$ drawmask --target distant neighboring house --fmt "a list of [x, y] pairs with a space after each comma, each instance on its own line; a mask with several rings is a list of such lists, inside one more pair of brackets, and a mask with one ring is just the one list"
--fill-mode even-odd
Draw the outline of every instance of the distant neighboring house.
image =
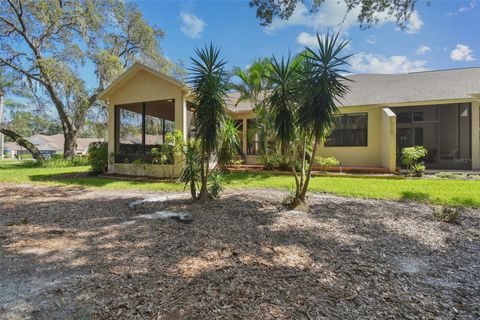
[[16, 143], [14, 142], [6, 142], [4, 145], [4, 157], [11, 158], [16, 158], [19, 151], [23, 149]]
[[[429, 151], [425, 161], [428, 169], [480, 170], [480, 68], [471, 68], [433, 71], [402, 74], [360, 74], [348, 76], [350, 91], [338, 104], [339, 112], [334, 129], [318, 149], [319, 156], [336, 158], [344, 165], [370, 168], [381, 168], [394, 173], [401, 163], [401, 148], [418, 145], [423, 146]], [[109, 172], [136, 175], [162, 175], [163, 166], [151, 165], [151, 149], [161, 142], [165, 133], [175, 129], [181, 131], [185, 138], [195, 133], [194, 118], [197, 107], [190, 87], [164, 74], [139, 63], [136, 63], [99, 95], [108, 104], [108, 154], [114, 154], [114, 160], [109, 166]], [[229, 92], [226, 112], [237, 122], [242, 143], [242, 156], [247, 164], [261, 163], [258, 134], [249, 134], [254, 125], [256, 115], [252, 104], [246, 101], [237, 104], [238, 92]], [[135, 129], [139, 132], [134, 139], [125, 138]], [[143, 173], [133, 162], [145, 162]], [[175, 165], [175, 175], [181, 175], [181, 165]], [[153, 140], [152, 135], [158, 136]]]
[[[37, 147], [37, 148], [46, 158], [50, 158], [54, 154], [59, 153], [63, 153], [64, 142], [64, 138], [63, 134], [49, 135], [51, 136], [45, 135], [37, 134], [27, 138], [27, 140]], [[12, 158], [17, 157], [17, 159], [20, 155], [29, 154], [28, 150], [20, 146], [14, 142], [5, 143], [4, 155], [12, 157]], [[87, 153], [89, 144], [93, 142], [102, 141], [102, 139], [90, 138], [77, 138], [77, 155], [86, 155]]]

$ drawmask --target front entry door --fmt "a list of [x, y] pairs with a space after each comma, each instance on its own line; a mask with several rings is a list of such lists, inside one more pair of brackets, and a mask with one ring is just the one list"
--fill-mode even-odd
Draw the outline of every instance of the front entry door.
[[406, 147], [411, 147], [413, 144], [413, 139], [412, 128], [397, 128], [396, 146], [397, 158], [397, 166], [401, 166], [401, 150]]

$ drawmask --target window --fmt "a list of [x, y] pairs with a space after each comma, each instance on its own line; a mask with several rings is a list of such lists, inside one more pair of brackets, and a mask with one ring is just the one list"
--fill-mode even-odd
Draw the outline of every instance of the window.
[[128, 163], [137, 160], [141, 160], [147, 162], [151, 161], [150, 153], [152, 149], [165, 143], [165, 137], [166, 133], [174, 131], [175, 127], [174, 116], [174, 100], [158, 100], [160, 101], [143, 102], [121, 105], [117, 105], [115, 110], [116, 124], [116, 140], [115, 147], [116, 157], [116, 162]]
[[142, 106], [141, 102], [136, 104], [126, 105], [117, 108], [118, 125], [119, 143], [117, 143], [117, 153], [126, 154], [139, 154], [143, 153], [142, 140]]
[[247, 155], [259, 155], [260, 153], [259, 146], [260, 148], [259, 141], [259, 136], [257, 128], [255, 124], [255, 119], [248, 119], [247, 122]]
[[325, 147], [346, 146], [367, 146], [368, 115], [367, 113], [353, 113], [351, 114], [345, 114], [337, 116], [335, 121], [334, 128], [331, 133], [327, 138], [325, 142]]

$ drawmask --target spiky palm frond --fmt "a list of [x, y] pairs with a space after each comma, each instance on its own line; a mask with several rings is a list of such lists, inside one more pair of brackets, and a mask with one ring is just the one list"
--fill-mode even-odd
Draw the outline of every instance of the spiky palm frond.
[[232, 161], [239, 150], [241, 150], [241, 145], [239, 133], [239, 126], [231, 119], [226, 119], [221, 128], [220, 133], [220, 139], [219, 148], [217, 154], [218, 159], [218, 163], [222, 165], [228, 165]]
[[350, 80], [341, 74], [347, 73], [343, 68], [348, 64], [347, 60], [352, 56], [348, 55], [341, 56], [342, 52], [348, 44], [348, 41], [339, 40], [339, 33], [330, 35], [329, 32], [323, 39], [317, 34], [318, 47], [316, 51], [308, 47], [302, 54], [304, 59], [300, 73], [303, 100], [299, 108], [298, 126], [313, 129], [313, 135], [317, 138], [323, 137], [324, 133], [332, 128], [338, 110], [337, 106], [339, 99], [345, 96], [348, 92], [349, 88], [347, 84]]
[[274, 126], [277, 133], [277, 138], [281, 146], [282, 152], [286, 152], [287, 147], [294, 137], [296, 117], [297, 99], [297, 92], [296, 88], [297, 76], [296, 68], [299, 66], [295, 61], [291, 61], [290, 56], [286, 59], [282, 58], [279, 62], [274, 56], [271, 63], [272, 69], [268, 80], [272, 83], [272, 87], [268, 97], [268, 103], [274, 119]]
[[269, 88], [268, 76], [270, 71], [270, 60], [268, 59], [255, 60], [246, 70], [237, 67], [233, 71], [233, 75], [239, 78], [241, 82], [232, 84], [232, 88], [240, 93], [240, 96], [236, 103], [237, 104], [243, 101], [249, 101], [254, 104], [255, 108], [260, 104], [264, 97], [265, 93]]
[[229, 76], [225, 69], [226, 62], [219, 58], [220, 50], [211, 45], [204, 48], [195, 50], [197, 58], [192, 58], [193, 66], [189, 69], [191, 73], [189, 80], [193, 88], [194, 102], [197, 106], [196, 115], [197, 136], [199, 137], [206, 153], [210, 153], [216, 150], [218, 138], [218, 131], [225, 118], [225, 108], [227, 96], [227, 91], [229, 87]]

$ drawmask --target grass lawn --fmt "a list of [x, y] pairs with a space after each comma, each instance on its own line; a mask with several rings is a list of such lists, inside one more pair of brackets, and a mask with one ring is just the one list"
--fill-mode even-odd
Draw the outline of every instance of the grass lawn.
[[[401, 200], [411, 200], [438, 204], [463, 205], [475, 207], [480, 207], [480, 180], [474, 181], [450, 180], [431, 180], [425, 179], [421, 180], [411, 179], [401, 180], [379, 179], [371, 178], [367, 179], [343, 177], [313, 177], [309, 186], [311, 191], [328, 192], [353, 197]], [[96, 188], [115, 189], [130, 189], [154, 191], [183, 191], [183, 184], [174, 182], [151, 182], [133, 181], [95, 177], [85, 177], [82, 173], [88, 172], [88, 167], [48, 168], [25, 168], [19, 167], [19, 161], [0, 161], [0, 182], [21, 183], [31, 183], [47, 185], [67, 185]], [[292, 177], [258, 174], [232, 173], [225, 176], [225, 188], [273, 188], [282, 189], [293, 188], [294, 181]], [[74, 173], [80, 173], [77, 177]]]

